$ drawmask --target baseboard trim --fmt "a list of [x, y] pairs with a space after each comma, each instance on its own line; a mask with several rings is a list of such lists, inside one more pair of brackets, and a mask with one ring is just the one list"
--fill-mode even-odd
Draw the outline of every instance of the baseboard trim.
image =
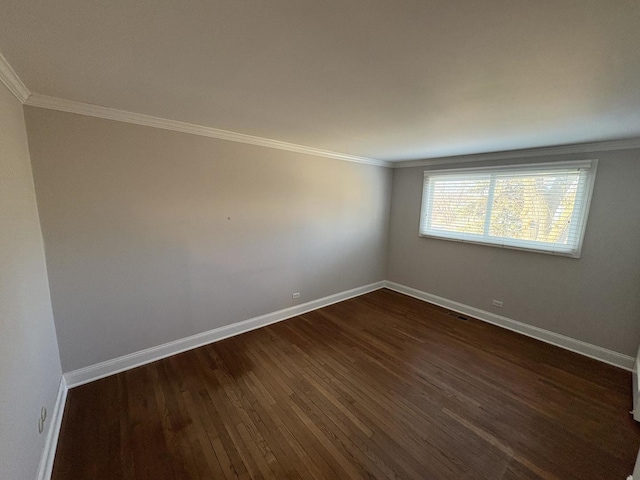
[[52, 473], [56, 450], [65, 407], [68, 389], [64, 376], [63, 376], [60, 381], [56, 399], [51, 418], [48, 432], [38, 470], [37, 480], [50, 480]]
[[342, 301], [368, 293], [382, 288], [386, 288], [481, 320], [560, 347], [626, 370], [633, 370], [635, 359], [629, 356], [508, 318], [390, 281], [382, 281], [352, 289], [302, 304], [211, 330], [198, 334], [76, 370], [64, 374], [66, 398], [66, 388], [72, 388], [180, 353], [278, 322]]
[[443, 307], [516, 332], [565, 349], [600, 361], [626, 370], [633, 371], [635, 359], [630, 356], [622, 354], [566, 336], [530, 325], [502, 316], [432, 294], [390, 281], [384, 281], [385, 288]]
[[384, 281], [374, 283], [352, 289], [302, 304], [211, 330], [198, 334], [120, 357], [63, 374], [69, 389], [164, 358], [215, 342], [281, 321], [358, 296], [377, 290], [384, 287]]

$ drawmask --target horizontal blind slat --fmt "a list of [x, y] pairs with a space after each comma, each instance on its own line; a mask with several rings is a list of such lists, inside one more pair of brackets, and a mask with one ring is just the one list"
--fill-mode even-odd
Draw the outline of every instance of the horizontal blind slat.
[[460, 172], [454, 170], [434, 173], [425, 172], [420, 234], [459, 240], [466, 240], [503, 246], [546, 251], [572, 252], [577, 250], [582, 238], [591, 176], [591, 162], [581, 162], [578, 167], [573, 163], [567, 167], [559, 164], [551, 166], [524, 168], [520, 166], [515, 168], [506, 167]]

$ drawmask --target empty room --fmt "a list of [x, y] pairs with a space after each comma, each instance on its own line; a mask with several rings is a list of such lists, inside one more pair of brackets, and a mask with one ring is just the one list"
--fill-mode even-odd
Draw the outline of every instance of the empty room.
[[5, 480], [359, 479], [423, 480], [640, 480], [640, 403], [640, 1], [367, 1], [213, 0], [206, 2], [125, 2], [0, 0], [0, 479]]

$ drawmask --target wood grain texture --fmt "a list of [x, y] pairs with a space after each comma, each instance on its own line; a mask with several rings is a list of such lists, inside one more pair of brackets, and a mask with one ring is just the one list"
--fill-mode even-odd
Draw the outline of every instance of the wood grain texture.
[[631, 473], [640, 442], [640, 427], [629, 416], [631, 402], [630, 373], [477, 320], [462, 321], [448, 314], [446, 310], [388, 290], [381, 290], [79, 387], [69, 391], [52, 479], [319, 479], [477, 479], [530, 480], [534, 479], [619, 480]]

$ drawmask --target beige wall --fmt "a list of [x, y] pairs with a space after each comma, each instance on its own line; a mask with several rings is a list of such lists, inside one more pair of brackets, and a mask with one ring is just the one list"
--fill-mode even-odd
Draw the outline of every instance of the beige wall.
[[13, 480], [35, 479], [47, 431], [42, 434], [37, 433], [41, 407], [45, 406], [52, 413], [57, 391], [61, 377], [61, 369], [53, 320], [44, 253], [28, 150], [22, 106], [4, 86], [0, 84], [0, 341], [0, 477]]
[[[34, 175], [47, 254], [53, 304], [64, 372], [70, 371], [187, 336], [384, 279], [386, 258], [391, 179], [389, 169], [311, 156], [37, 108], [25, 108]], [[301, 292], [300, 300], [292, 300], [292, 292]]]
[[[640, 150], [523, 159], [520, 163], [589, 158], [601, 159], [581, 260], [417, 237], [423, 167], [390, 170], [36, 108], [26, 107], [26, 118], [63, 367], [69, 371], [386, 278], [418, 289], [632, 356], [640, 339], [640, 219], [635, 206], [640, 205]], [[502, 310], [491, 306], [492, 298], [505, 302]], [[291, 293], [300, 291], [300, 301], [291, 300]]]
[[[570, 159], [600, 158], [598, 170], [581, 259], [577, 259], [434, 239], [418, 237], [421, 196], [424, 167], [408, 168], [394, 170], [387, 279], [417, 289], [625, 354], [635, 356], [640, 337], [640, 149], [520, 160], [524, 163]], [[503, 309], [491, 306], [492, 298], [504, 301]]]

